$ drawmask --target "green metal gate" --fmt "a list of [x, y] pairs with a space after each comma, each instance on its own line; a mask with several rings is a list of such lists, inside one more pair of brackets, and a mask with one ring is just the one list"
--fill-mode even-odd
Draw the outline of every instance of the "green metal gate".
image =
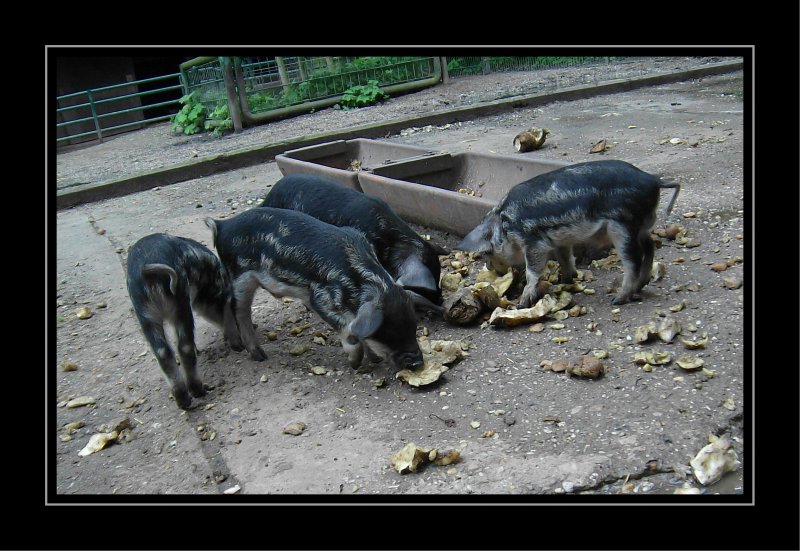
[[[285, 57], [263, 58], [252, 57], [218, 58], [207, 57], [197, 58], [181, 65], [181, 73], [186, 84], [185, 93], [194, 93], [195, 100], [204, 104], [209, 112], [227, 102], [236, 128], [236, 117], [241, 116], [241, 125], [246, 126], [310, 111], [339, 103], [344, 93], [352, 87], [366, 85], [373, 81], [387, 94], [409, 91], [433, 85], [441, 80], [441, 65], [438, 57], [386, 57], [370, 56], [366, 57]], [[226, 80], [226, 71], [232, 76]]]
[[[58, 133], [57, 142], [92, 136], [100, 140], [123, 129], [137, 127], [147, 123], [168, 120], [172, 115], [147, 117], [145, 111], [165, 106], [175, 105], [179, 107], [179, 98], [152, 104], [142, 104], [141, 98], [150, 95], [180, 90], [185, 88], [180, 81], [181, 73], [134, 81], [68, 94], [57, 97], [57, 129]], [[139, 92], [139, 85], [165, 81], [166, 86]]]

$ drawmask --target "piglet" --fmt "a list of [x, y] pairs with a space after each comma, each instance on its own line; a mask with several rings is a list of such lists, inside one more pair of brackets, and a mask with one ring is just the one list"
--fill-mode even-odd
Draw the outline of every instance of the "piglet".
[[[168, 381], [177, 405], [186, 410], [191, 404], [191, 396], [198, 397], [205, 395], [205, 390], [196, 369], [197, 359], [194, 338], [194, 324], [193, 311], [222, 328], [226, 339], [235, 350], [243, 349], [235, 319], [230, 281], [218, 258], [207, 248], [194, 240], [163, 234], [153, 234], [142, 238], [128, 249], [127, 282], [129, 295], [142, 330]], [[177, 335], [182, 377], [174, 354], [166, 338], [164, 327], [166, 321], [173, 325]]]
[[359, 367], [364, 354], [364, 346], [382, 358], [390, 358], [397, 367], [415, 369], [423, 365], [423, 357], [416, 338], [416, 320], [412, 298], [380, 264], [364, 234], [352, 228], [341, 228], [325, 223], [303, 213], [290, 210], [262, 207], [247, 211], [227, 220], [205, 219], [212, 232], [214, 244], [222, 262], [231, 275], [236, 305], [236, 316], [244, 344], [253, 360], [262, 361], [267, 357], [257, 341], [251, 318], [251, 307], [255, 291], [261, 286], [276, 297], [289, 296], [300, 300], [337, 331], [352, 367]]
[[[280, 179], [273, 187], [261, 205], [274, 208], [290, 209], [305, 213], [324, 222], [341, 227], [352, 227], [362, 231], [373, 246], [380, 262], [399, 285], [428, 299], [437, 305], [443, 303], [439, 285], [440, 269], [439, 255], [447, 255], [449, 251], [422, 238], [401, 219], [385, 201], [354, 190], [327, 178], [309, 174], [291, 174]], [[432, 306], [418, 300], [419, 306]]]
[[601, 246], [613, 243], [623, 263], [624, 275], [622, 286], [612, 303], [621, 305], [627, 302], [649, 282], [654, 254], [654, 244], [650, 234], [656, 219], [656, 210], [662, 188], [676, 188], [666, 212], [670, 213], [680, 190], [679, 183], [666, 183], [626, 162], [615, 159], [575, 164], [538, 176], [514, 186], [502, 201], [487, 214], [481, 223], [464, 238], [457, 249], [490, 253], [491, 265], [503, 271], [506, 267], [526, 268], [526, 284], [519, 302], [520, 307], [526, 307], [536, 302], [544, 294], [537, 286], [538, 278], [550, 253], [554, 252], [561, 268], [562, 280], [570, 283], [576, 275], [572, 246], [583, 242]]

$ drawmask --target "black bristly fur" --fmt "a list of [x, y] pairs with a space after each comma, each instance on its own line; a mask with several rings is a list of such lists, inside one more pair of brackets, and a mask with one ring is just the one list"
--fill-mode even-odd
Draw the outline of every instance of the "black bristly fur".
[[259, 286], [277, 297], [288, 296], [297, 298], [340, 333], [342, 344], [349, 356], [351, 365], [357, 368], [363, 356], [363, 342], [381, 357], [390, 357], [398, 367], [417, 367], [422, 364], [422, 355], [416, 340], [416, 319], [411, 298], [392, 278], [379, 262], [363, 233], [349, 227], [341, 228], [328, 224], [297, 211], [264, 207], [250, 210], [228, 220], [205, 219], [212, 232], [216, 249], [232, 278], [237, 307], [237, 319], [245, 346], [254, 360], [263, 360], [266, 356], [258, 343], [252, 326], [251, 311], [253, 296]]
[[622, 304], [628, 301], [649, 282], [654, 254], [654, 245], [650, 232], [656, 220], [656, 210], [662, 188], [677, 188], [667, 209], [669, 215], [680, 188], [678, 184], [668, 184], [624, 161], [606, 160], [575, 164], [543, 174], [515, 186], [498, 205], [491, 210], [480, 224], [462, 240], [458, 248], [490, 253], [494, 266], [525, 266], [527, 282], [519, 306], [527, 306], [541, 298], [542, 291], [535, 286], [549, 254], [555, 253], [560, 265], [563, 280], [571, 281], [575, 274], [572, 246], [583, 243], [602, 244], [613, 243], [624, 264], [624, 281], [613, 303]]
[[[341, 227], [353, 227], [363, 232], [375, 249], [378, 259], [394, 279], [405, 288], [415, 291], [437, 304], [442, 304], [441, 288], [439, 288], [440, 266], [438, 255], [448, 254], [447, 250], [432, 244], [423, 239], [401, 219], [385, 201], [348, 188], [333, 180], [310, 174], [292, 174], [284, 177], [275, 184], [261, 206], [300, 211], [329, 224]], [[410, 257], [416, 257], [422, 265], [417, 268], [427, 270], [430, 274], [419, 273], [414, 277], [404, 276], [409, 283], [403, 281], [403, 272], [416, 271], [406, 263]], [[426, 285], [420, 286], [424, 278]]]
[[[206, 394], [196, 369], [196, 350], [194, 340], [194, 311], [222, 329], [232, 347], [242, 349], [233, 315], [232, 288], [225, 272], [215, 254], [199, 243], [190, 239], [163, 234], [152, 234], [139, 240], [128, 250], [127, 285], [130, 298], [144, 335], [169, 383], [178, 406], [185, 410], [191, 403], [191, 395], [197, 397]], [[173, 324], [177, 335], [181, 369], [179, 370], [174, 354], [165, 336], [164, 322]]]

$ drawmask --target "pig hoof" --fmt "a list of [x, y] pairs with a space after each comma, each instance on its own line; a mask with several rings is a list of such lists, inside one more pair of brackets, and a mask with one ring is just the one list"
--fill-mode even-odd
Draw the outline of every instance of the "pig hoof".
[[241, 352], [246, 348], [240, 343], [230, 343], [230, 345], [231, 349], [237, 352]]
[[382, 358], [374, 352], [369, 348], [365, 346], [365, 354], [369, 362], [374, 364], [382, 361]]
[[173, 395], [175, 398], [176, 403], [180, 409], [186, 410], [190, 408], [191, 402], [191, 398], [186, 390], [181, 391], [177, 391], [173, 390]]
[[190, 384], [189, 389], [191, 396], [196, 397], [201, 397], [206, 395], [206, 391], [202, 383], [198, 383], [196, 384]]
[[629, 302], [629, 298], [627, 297], [615, 297], [612, 301], [613, 306], [614, 305], [621, 305], [625, 304]]
[[267, 357], [265, 353], [260, 347], [256, 347], [255, 349], [251, 351], [250, 356], [252, 360], [257, 361], [262, 361], [266, 360]]

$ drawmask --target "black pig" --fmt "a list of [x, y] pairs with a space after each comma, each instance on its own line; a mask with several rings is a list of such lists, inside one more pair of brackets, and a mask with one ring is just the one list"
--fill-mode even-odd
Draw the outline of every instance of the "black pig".
[[[232, 348], [241, 350], [242, 346], [235, 320], [232, 289], [226, 273], [216, 256], [208, 248], [190, 239], [163, 234], [152, 234], [141, 239], [128, 249], [127, 282], [129, 295], [144, 335], [156, 357], [164, 374], [170, 383], [172, 392], [178, 406], [185, 410], [191, 403], [190, 395], [198, 397], [206, 394], [196, 368], [197, 359], [195, 346], [193, 310], [222, 329]], [[181, 377], [175, 356], [165, 336], [164, 322], [170, 322], [176, 330], [180, 363], [185, 379]]]
[[290, 296], [299, 299], [338, 332], [352, 367], [359, 366], [364, 354], [363, 342], [381, 358], [390, 358], [397, 367], [416, 369], [422, 365], [423, 357], [416, 339], [416, 319], [412, 299], [406, 291], [398, 285], [381, 265], [363, 234], [352, 228], [338, 228], [296, 211], [264, 207], [250, 210], [227, 220], [206, 219], [206, 223], [212, 231], [214, 244], [224, 265], [231, 275], [237, 307], [236, 314], [243, 341], [253, 360], [260, 361], [267, 357], [257, 342], [251, 319], [251, 306], [255, 291], [261, 286], [276, 297]]
[[363, 232], [375, 249], [378, 259], [398, 284], [423, 296], [436, 304], [442, 304], [441, 288], [439, 288], [440, 266], [438, 255], [448, 255], [447, 250], [423, 239], [400, 218], [385, 201], [348, 188], [332, 180], [311, 174], [292, 174], [281, 178], [273, 187], [261, 205], [265, 207], [289, 209], [303, 212], [326, 223], [341, 227], [353, 227]]
[[490, 252], [493, 266], [502, 270], [505, 266], [526, 267], [526, 285], [519, 302], [520, 307], [526, 307], [536, 302], [543, 294], [537, 288], [538, 278], [550, 252], [554, 251], [559, 262], [563, 281], [570, 282], [576, 275], [572, 246], [581, 243], [604, 245], [613, 243], [623, 263], [624, 275], [622, 287], [612, 303], [621, 305], [627, 302], [649, 282], [654, 254], [654, 244], [650, 234], [656, 218], [656, 210], [662, 188], [677, 188], [667, 209], [669, 215], [680, 190], [679, 184], [665, 182], [621, 160], [605, 160], [576, 164], [543, 174], [514, 186], [500, 203], [489, 212], [480, 224], [463, 239], [458, 248], [468, 251]]

